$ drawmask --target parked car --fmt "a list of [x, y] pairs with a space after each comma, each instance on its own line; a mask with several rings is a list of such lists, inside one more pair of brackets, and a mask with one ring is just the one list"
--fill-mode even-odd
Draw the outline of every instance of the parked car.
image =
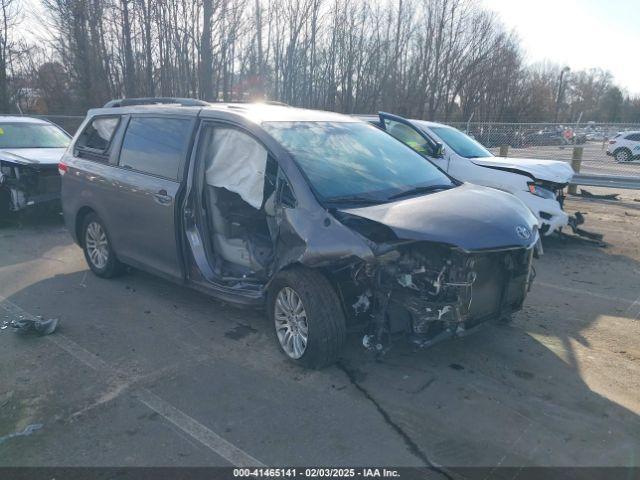
[[360, 119], [366, 120], [387, 132], [411, 147], [445, 172], [459, 180], [495, 188], [513, 194], [529, 207], [532, 213], [536, 216], [541, 234], [548, 235], [569, 225], [576, 227], [582, 221], [582, 217], [571, 219], [563, 209], [563, 190], [571, 180], [574, 172], [567, 162], [549, 160], [497, 157], [476, 141], [455, 128], [438, 123], [419, 120], [409, 120], [399, 116], [382, 112], [377, 116], [361, 116]]
[[587, 141], [587, 133], [583, 131], [573, 130], [573, 135], [571, 140], [573, 144], [578, 145], [582, 145], [586, 143]]
[[50, 122], [34, 118], [18, 116], [0, 116], [0, 218], [12, 212], [16, 212], [35, 205], [47, 205], [59, 207], [60, 191], [60, 180], [57, 165], [72, 138], [63, 130]]
[[570, 142], [565, 135], [563, 130], [559, 128], [557, 129], [544, 129], [525, 134], [522, 140], [522, 146], [561, 146], [569, 144]]
[[348, 329], [363, 332], [363, 344], [378, 351], [393, 338], [406, 336], [421, 346], [468, 332], [482, 322], [508, 315], [521, 307], [532, 280], [531, 255], [538, 238], [536, 219], [521, 201], [507, 193], [454, 180], [406, 146], [365, 122], [340, 114], [261, 104], [207, 104], [203, 102], [176, 100], [174, 105], [128, 106], [129, 101], [111, 102], [105, 108], [91, 109], [60, 164], [64, 218], [73, 238], [83, 249], [88, 266], [98, 276], [108, 278], [120, 273], [124, 264], [147, 270], [230, 302], [264, 306], [270, 316], [278, 343], [287, 357], [305, 367], [321, 367], [337, 360]]
[[606, 153], [609, 156], [613, 156], [617, 162], [626, 162], [638, 159], [640, 158], [640, 131], [630, 131], [616, 134], [608, 143]]
[[521, 147], [522, 136], [519, 131], [514, 131], [511, 127], [501, 126], [492, 126], [488, 127], [482, 124], [478, 126], [472, 126], [469, 132], [469, 136], [470, 136], [483, 145], [488, 148], [501, 147], [499, 146], [508, 145], [514, 147]]
[[596, 142], [603, 142], [616, 135], [617, 132], [614, 133], [608, 132], [605, 130], [592, 130], [586, 134], [586, 140]]

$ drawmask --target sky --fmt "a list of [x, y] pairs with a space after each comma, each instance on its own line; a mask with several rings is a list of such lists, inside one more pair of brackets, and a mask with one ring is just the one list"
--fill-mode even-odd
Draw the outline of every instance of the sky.
[[546, 60], [578, 70], [595, 67], [609, 70], [613, 75], [616, 83], [630, 94], [640, 95], [640, 0], [480, 0], [483, 5], [498, 14], [507, 28], [516, 30], [526, 52], [526, 60], [531, 63]]

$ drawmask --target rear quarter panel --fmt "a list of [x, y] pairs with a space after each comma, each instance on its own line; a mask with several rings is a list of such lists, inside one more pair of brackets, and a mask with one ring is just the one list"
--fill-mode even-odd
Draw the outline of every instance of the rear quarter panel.
[[112, 190], [112, 185], [109, 181], [111, 166], [106, 164], [79, 158], [73, 156], [72, 152], [67, 152], [62, 161], [67, 165], [68, 170], [62, 177], [61, 190], [63, 213], [66, 226], [76, 243], [80, 243], [77, 233], [78, 221], [78, 216], [81, 211], [90, 209], [96, 212], [105, 223], [108, 230], [110, 222], [108, 205], [104, 205], [104, 200], [110, 197]]
[[109, 152], [109, 161], [102, 162], [81, 158], [74, 155], [75, 144], [88, 123], [96, 116], [88, 115], [76, 132], [69, 147], [61, 160], [67, 167], [67, 171], [61, 178], [61, 200], [65, 224], [75, 242], [79, 244], [81, 243], [78, 237], [79, 217], [85, 211], [92, 210], [96, 212], [104, 222], [108, 230], [111, 223], [109, 212], [109, 205], [103, 202], [113, 196], [113, 182], [109, 179], [113, 168], [110, 164], [114, 157], [114, 152], [118, 151], [122, 136], [125, 122], [121, 121], [113, 137]]

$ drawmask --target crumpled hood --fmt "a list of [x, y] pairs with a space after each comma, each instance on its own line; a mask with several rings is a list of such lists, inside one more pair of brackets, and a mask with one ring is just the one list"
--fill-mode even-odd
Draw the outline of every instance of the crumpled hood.
[[0, 150], [0, 160], [22, 164], [37, 165], [57, 165], [65, 152], [67, 148], [22, 148], [20, 149], [4, 149]]
[[503, 169], [511, 171], [523, 172], [524, 175], [532, 176], [535, 180], [540, 180], [563, 184], [570, 182], [574, 174], [573, 170], [569, 164], [563, 161], [521, 158], [491, 157], [486, 157], [482, 158], [474, 158], [470, 159], [474, 164], [485, 167]]
[[[493, 249], [511, 247], [530, 247], [536, 240], [537, 220], [526, 206], [514, 196], [508, 193], [485, 187], [466, 183], [456, 188], [389, 203], [365, 207], [342, 209], [340, 211], [380, 223], [390, 228], [400, 240], [429, 241], [457, 246], [467, 251]], [[518, 227], [525, 227], [530, 233], [529, 238], [524, 238], [517, 233], [523, 229]]]

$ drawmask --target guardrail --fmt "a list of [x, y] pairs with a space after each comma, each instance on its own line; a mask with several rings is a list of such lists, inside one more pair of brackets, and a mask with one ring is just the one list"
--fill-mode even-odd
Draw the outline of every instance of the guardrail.
[[571, 183], [571, 185], [593, 186], [600, 187], [605, 187], [623, 189], [629, 189], [640, 190], [640, 177], [627, 177], [619, 176], [599, 175], [575, 174]]
[[[630, 170], [634, 167], [640, 167], [637, 162], [625, 162], [629, 165], [623, 165], [616, 163], [611, 159], [606, 163], [603, 161], [595, 162], [590, 159], [584, 159], [584, 154], [585, 146], [581, 145], [568, 148], [567, 155], [570, 151], [570, 158], [564, 158], [571, 166], [575, 173], [573, 179], [568, 189], [569, 194], [577, 194], [577, 185], [624, 189], [635, 189], [640, 190], [640, 168], [635, 168], [639, 175], [635, 176], [623, 175], [623, 171], [615, 168], [619, 166], [623, 166]], [[509, 146], [503, 144], [500, 148], [500, 156], [505, 157], [509, 155]], [[582, 170], [585, 166], [588, 171], [584, 173]], [[517, 161], [517, 156], [515, 157], [510, 157]], [[595, 171], [600, 173], [591, 173]]]

